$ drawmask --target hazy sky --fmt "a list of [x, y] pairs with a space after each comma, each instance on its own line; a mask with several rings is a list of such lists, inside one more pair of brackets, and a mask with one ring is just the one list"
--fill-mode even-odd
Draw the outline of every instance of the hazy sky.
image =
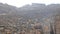
[[26, 4], [37, 3], [42, 3], [49, 4], [56, 3], [54, 4], [59, 3], [60, 3], [60, 0], [0, 0], [1, 3], [6, 3], [10, 5], [14, 5], [15, 6], [20, 7]]

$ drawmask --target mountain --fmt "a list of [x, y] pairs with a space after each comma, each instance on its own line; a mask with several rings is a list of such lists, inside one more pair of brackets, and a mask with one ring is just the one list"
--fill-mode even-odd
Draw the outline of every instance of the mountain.
[[19, 30], [24, 30], [24, 28], [29, 29], [34, 29], [32, 28], [40, 29], [44, 28], [41, 26], [46, 26], [50, 27], [49, 25], [52, 21], [52, 24], [54, 20], [53, 20], [55, 15], [59, 13], [60, 13], [60, 4], [52, 4], [48, 5], [36, 3], [32, 3], [32, 5], [30, 5], [28, 4], [22, 7], [18, 8], [17, 7], [6, 4], [4, 4], [0, 3], [0, 27], [1, 25], [7, 27], [5, 28], [10, 27], [17, 28]]

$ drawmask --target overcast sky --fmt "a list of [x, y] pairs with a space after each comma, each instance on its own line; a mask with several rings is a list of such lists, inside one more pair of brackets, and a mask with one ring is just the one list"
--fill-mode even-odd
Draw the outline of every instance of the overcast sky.
[[49, 4], [55, 3], [53, 4], [60, 3], [60, 0], [0, 0], [1, 3], [7, 3], [7, 4], [15, 6], [20, 7], [26, 4], [36, 3], [40, 3]]

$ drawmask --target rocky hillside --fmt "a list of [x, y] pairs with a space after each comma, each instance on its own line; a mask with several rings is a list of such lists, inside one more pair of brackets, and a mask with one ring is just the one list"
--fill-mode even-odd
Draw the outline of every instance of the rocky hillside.
[[[22, 30], [26, 31], [28, 29], [29, 32], [30, 30], [34, 29], [32, 30], [37, 29], [41, 29], [41, 31], [44, 30], [44, 32], [45, 34], [45, 30], [47, 32], [50, 32], [50, 23], [53, 23], [54, 20], [53, 19], [56, 14], [60, 13], [60, 4], [52, 4], [48, 5], [35, 3], [32, 3], [32, 5], [29, 5], [29, 4], [22, 7], [18, 8], [17, 7], [6, 4], [4, 4], [0, 3], [0, 26], [3, 26], [7, 28], [10, 27], [18, 29], [18, 31], [22, 31]], [[48, 28], [47, 29], [47, 27], [48, 27]], [[43, 28], [44, 28], [45, 29], [43, 29]]]

